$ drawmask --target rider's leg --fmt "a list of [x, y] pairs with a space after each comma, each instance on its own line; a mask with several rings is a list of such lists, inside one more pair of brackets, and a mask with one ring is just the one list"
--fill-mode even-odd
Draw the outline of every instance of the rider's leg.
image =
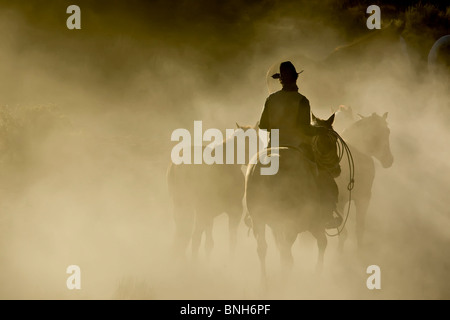
[[325, 221], [325, 228], [337, 228], [342, 223], [342, 219], [340, 216], [336, 217], [333, 216], [333, 212], [337, 212], [336, 208], [338, 199], [338, 188], [336, 183], [333, 177], [325, 171], [321, 170], [319, 172], [319, 183], [324, 221]]

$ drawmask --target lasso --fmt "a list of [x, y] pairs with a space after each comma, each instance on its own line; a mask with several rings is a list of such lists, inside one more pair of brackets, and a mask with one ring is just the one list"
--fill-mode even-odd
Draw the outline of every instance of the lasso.
[[[339, 134], [333, 130], [329, 130], [328, 134], [330, 138], [336, 140], [338, 159], [339, 159], [338, 164], [340, 163], [345, 153], [347, 157], [349, 169], [349, 182], [347, 186], [347, 190], [349, 191], [349, 195], [347, 213], [341, 228], [337, 228], [337, 234], [330, 234], [326, 231], [325, 231], [328, 236], [332, 237], [340, 235], [346, 224], [349, 216], [352, 197], [351, 199], [352, 190], [354, 187], [354, 162], [353, 157], [349, 148], [347, 144]], [[331, 154], [327, 157], [322, 156], [320, 159], [316, 159], [317, 163], [327, 169], [331, 169], [334, 163], [333, 159], [333, 155]], [[320, 152], [317, 148], [317, 136], [314, 136], [312, 146], [315, 154], [320, 154]], [[336, 211], [337, 214], [342, 218], [341, 214]]]
[[[351, 206], [352, 196], [352, 191], [354, 187], [354, 178], [355, 170], [353, 157], [349, 147], [343, 139], [338, 133], [333, 130], [332, 133], [336, 136], [337, 140], [338, 151], [339, 157], [339, 163], [342, 159], [345, 152], [349, 168], [349, 181], [347, 185], [347, 190], [349, 191], [348, 206], [346, 216], [343, 223], [341, 229], [337, 228], [337, 234], [331, 235], [326, 232], [328, 236], [334, 237], [335, 236], [339, 236], [344, 228], [347, 222], [349, 215]], [[339, 216], [340, 216], [340, 212], [336, 212]]]

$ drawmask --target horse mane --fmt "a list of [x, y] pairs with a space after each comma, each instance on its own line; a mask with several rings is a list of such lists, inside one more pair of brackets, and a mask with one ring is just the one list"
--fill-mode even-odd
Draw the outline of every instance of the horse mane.
[[373, 121], [383, 120], [387, 127], [387, 123], [386, 120], [384, 120], [382, 116], [381, 116], [376, 113], [373, 113], [369, 116], [363, 117], [360, 115], [361, 117], [362, 118], [353, 123], [347, 128], [342, 132], [343, 136], [351, 136], [362, 130], [367, 130], [367, 126], [366, 128], [361, 128], [365, 125], [369, 124], [374, 123]]
[[[242, 129], [244, 132], [250, 129], [256, 129], [254, 130], [258, 129], [250, 125], [239, 125], [238, 128], [236, 128], [234, 132], [236, 132], [236, 130]], [[226, 136], [225, 137], [222, 142], [218, 143], [218, 145], [220, 144], [224, 144], [224, 145], [235, 138], [235, 136], [233, 133], [232, 135]]]
[[249, 129], [255, 129], [253, 126], [249, 125], [240, 125], [238, 129], [243, 129], [245, 131]]
[[[228, 136], [224, 135], [225, 136], [223, 140], [219, 142], [214, 143], [214, 144], [212, 147], [213, 150], [219, 146], [225, 147], [227, 144], [228, 143], [233, 141], [234, 144], [234, 142], [235, 134], [236, 130], [242, 129], [244, 132], [250, 129], [254, 129], [257, 130], [257, 127], [249, 125], [237, 125], [239, 126], [235, 129], [234, 133]], [[259, 139], [259, 137], [257, 134], [257, 139]], [[206, 145], [205, 149], [207, 147]]]
[[366, 124], [368, 119], [373, 116], [373, 115], [371, 116], [362, 118], [353, 123], [348, 127], [343, 130], [342, 134], [345, 135], [345, 136], [354, 134], [355, 132], [359, 132], [362, 128], [363, 125]]

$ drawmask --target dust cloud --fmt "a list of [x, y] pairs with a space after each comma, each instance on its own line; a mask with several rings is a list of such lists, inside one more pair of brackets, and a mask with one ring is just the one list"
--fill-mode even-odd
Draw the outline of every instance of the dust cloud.
[[[381, 0], [382, 21], [382, 37], [367, 38], [372, 32], [366, 28], [368, 1], [323, 1], [319, 4], [305, 1], [222, 2], [200, 1], [169, 6], [163, 1], [133, 1], [76, 1], [81, 8], [82, 30], [66, 29], [66, 7], [74, 3], [36, 1], [26, 4], [8, 1], [0, 1], [0, 177], [0, 298], [8, 299], [450, 299], [449, 275], [450, 261], [449, 163], [450, 103], [448, 69], [438, 74], [428, 73], [427, 56], [435, 40], [449, 33], [450, 9], [412, 1], [399, 7]], [[337, 238], [329, 238], [323, 274], [314, 274], [318, 248], [311, 234], [301, 234], [293, 247], [294, 267], [289, 277], [282, 274], [276, 245], [268, 232], [268, 285], [266, 290], [260, 284], [256, 241], [242, 222], [239, 226], [237, 248], [232, 256], [229, 251], [226, 214], [215, 219], [213, 233], [215, 246], [208, 261], [201, 246], [199, 261], [193, 262], [188, 249], [185, 258], [170, 255], [175, 229], [165, 175], [174, 143], [169, 140], [173, 130], [180, 128], [193, 129], [193, 120], [203, 120], [203, 128], [234, 128], [235, 123], [253, 125], [258, 120], [268, 92], [280, 89], [266, 74], [288, 58], [299, 70], [306, 69], [299, 79], [300, 92], [307, 96], [316, 115], [325, 118], [341, 104], [350, 105], [356, 114], [389, 113], [390, 142], [395, 164], [385, 170], [376, 159], [376, 175], [367, 218], [364, 250], [358, 253], [355, 236], [355, 211], [352, 205], [348, 225], [349, 235], [343, 252], [339, 252]], [[66, 289], [66, 267], [73, 264], [81, 266], [81, 290]], [[366, 268], [374, 264], [381, 267], [381, 290], [368, 290]], [[343, 126], [337, 117], [336, 127]]]

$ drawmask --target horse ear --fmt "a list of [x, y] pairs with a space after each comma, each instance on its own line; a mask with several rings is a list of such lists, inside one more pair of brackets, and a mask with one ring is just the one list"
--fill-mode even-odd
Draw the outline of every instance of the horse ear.
[[326, 121], [326, 122], [331, 128], [332, 123], [333, 124], [335, 117], [335, 113], [333, 113]]
[[236, 127], [239, 129], [241, 129], [241, 127], [236, 121]]
[[362, 119], [367, 118], [358, 113], [357, 115]]
[[388, 112], [385, 112], [383, 116], [383, 120], [384, 118], [386, 121], [388, 114]]
[[312, 113], [311, 112], [312, 118], [312, 119], [315, 123], [317, 121], [317, 117]]

